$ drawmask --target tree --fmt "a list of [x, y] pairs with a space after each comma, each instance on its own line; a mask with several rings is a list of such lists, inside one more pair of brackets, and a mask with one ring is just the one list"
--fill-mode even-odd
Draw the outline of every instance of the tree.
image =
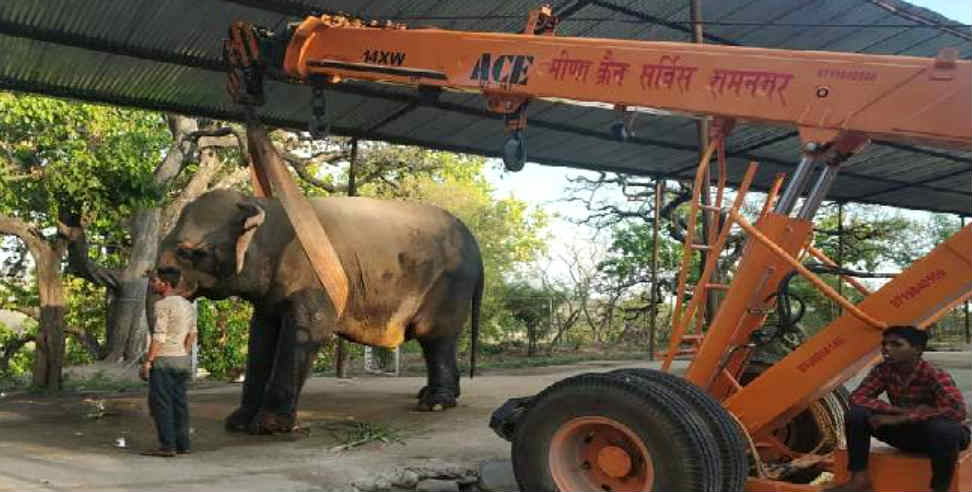
[[539, 340], [547, 335], [553, 327], [552, 322], [555, 304], [559, 307], [562, 297], [559, 293], [543, 287], [536, 287], [523, 280], [517, 280], [507, 284], [504, 293], [504, 300], [506, 308], [511, 312], [513, 318], [522, 323], [527, 332], [528, 348], [528, 356], [534, 356], [537, 351]]
[[[237, 160], [240, 150], [241, 141], [230, 127], [219, 128], [209, 121], [206, 129], [200, 129], [197, 120], [170, 113], [165, 119], [171, 136], [166, 140], [164, 133], [157, 138], [168, 141], [168, 149], [157, 154], [162, 156], [152, 172], [142, 169], [156, 193], [156, 199], [150, 202], [140, 202], [130, 221], [115, 221], [115, 225], [127, 222], [125, 258], [98, 263], [99, 254], [90, 252], [86, 231], [93, 228], [75, 216], [61, 223], [62, 234], [70, 239], [70, 272], [109, 290], [110, 299], [107, 316], [108, 326], [105, 345], [100, 357], [111, 362], [129, 361], [139, 357], [144, 350], [145, 337], [148, 327], [145, 308], [146, 283], [145, 272], [154, 267], [159, 241], [173, 225], [183, 207], [193, 199], [212, 188], [239, 185], [246, 174], [225, 165], [225, 160]], [[227, 154], [220, 149], [232, 149]]]
[[597, 273], [596, 267], [591, 256], [599, 256], [582, 251], [575, 246], [568, 246], [567, 251], [558, 260], [567, 267], [567, 275], [570, 279], [556, 278], [549, 274], [552, 259], [548, 259], [547, 265], [538, 268], [532, 276], [539, 279], [544, 289], [548, 291], [559, 295], [553, 311], [553, 329], [555, 333], [547, 349], [547, 355], [551, 354], [556, 346], [563, 343], [571, 334], [571, 330], [581, 322], [585, 310], [595, 294], [593, 287]]
[[[203, 192], [219, 186], [246, 187], [247, 173], [225, 163], [247, 157], [243, 128], [206, 121], [22, 95], [2, 94], [3, 126], [0, 130], [0, 183], [4, 184], [0, 198], [1, 217], [16, 219], [16, 230], [8, 219], [3, 233], [15, 233], [22, 241], [0, 243], [8, 249], [6, 270], [18, 272], [4, 282], [4, 293], [21, 293], [13, 303], [41, 319], [42, 307], [55, 306], [56, 322], [43, 321], [37, 335], [39, 360], [64, 350], [44, 346], [48, 332], [63, 346], [63, 331], [68, 331], [80, 351], [75, 360], [106, 359], [115, 363], [140, 356], [146, 328], [144, 272], [154, 265], [158, 241], [172, 225], [184, 205]], [[385, 198], [412, 199], [437, 203], [460, 216], [481, 240], [495, 286], [501, 286], [503, 275], [532, 258], [534, 249], [540, 244], [545, 215], [528, 211], [526, 205], [516, 200], [493, 202], [482, 174], [483, 160], [368, 142], [363, 147], [357, 184], [368, 194]], [[300, 134], [276, 131], [272, 138], [307, 195], [343, 194], [346, 190], [350, 140], [309, 141]], [[67, 255], [69, 272], [88, 282], [63, 282], [61, 266]], [[212, 303], [212, 321], [224, 319], [224, 309], [236, 309], [223, 303]], [[14, 351], [30, 340], [11, 340], [1, 348]], [[487, 298], [486, 312], [500, 304], [498, 295]], [[24, 283], [35, 280], [42, 286], [35, 295]], [[13, 187], [23, 182], [30, 183], [26, 193]], [[67, 303], [74, 309], [69, 317], [64, 314]], [[65, 300], [65, 286], [72, 294]]]
[[[73, 306], [87, 312], [87, 323], [40, 322], [38, 364], [54, 352], [63, 353], [62, 348], [45, 349], [47, 333], [57, 334], [65, 329], [92, 358], [115, 362], [134, 359], [142, 353], [147, 327], [144, 302], [146, 290], [145, 271], [154, 265], [158, 241], [187, 202], [218, 183], [229, 185], [240, 183], [244, 174], [223, 165], [225, 159], [236, 159], [240, 140], [231, 132], [209, 123], [202, 131], [194, 118], [78, 103], [26, 95], [4, 93], [0, 95], [0, 110], [3, 114], [0, 141], [0, 179], [4, 185], [0, 199], [0, 211], [8, 224], [5, 232], [19, 236], [35, 260], [39, 292], [38, 306], [62, 306], [37, 311], [40, 318], [47, 311], [59, 312], [53, 318], [63, 320], [64, 295], [60, 267], [66, 252], [70, 261], [67, 271], [92, 283], [88, 286], [74, 285], [75, 294], [88, 297], [87, 302], [71, 301]], [[14, 251], [15, 262], [22, 274], [26, 265]], [[89, 322], [100, 312], [101, 323]], [[106, 296], [106, 304], [91, 296]], [[10, 220], [19, 221], [17, 232]], [[41, 375], [35, 374], [35, 382], [40, 384]], [[168, 202], [166, 210], [158, 208]]]
[[78, 104], [60, 100], [0, 92], [0, 234], [16, 236], [27, 246], [34, 268], [33, 278], [36, 285], [38, 328], [33, 383], [53, 391], [59, 390], [61, 368], [63, 363], [66, 299], [61, 277], [61, 262], [68, 248], [68, 239], [57, 233], [57, 223], [75, 220], [84, 212], [103, 220], [120, 217], [140, 204], [159, 196], [142, 172], [144, 163], [155, 159], [160, 149], [160, 119], [140, 112], [100, 106]]
[[[589, 215], [578, 222], [600, 230], [610, 230], [612, 235], [611, 257], [601, 265], [603, 275], [601, 281], [602, 292], [609, 297], [606, 306], [612, 306], [622, 300], [623, 292], [617, 291], [645, 285], [650, 281], [650, 239], [645, 250], [644, 239], [650, 238], [656, 214], [654, 209], [656, 184], [654, 180], [621, 174], [602, 173], [593, 179], [581, 176], [571, 179], [572, 187], [568, 201], [584, 203]], [[660, 247], [661, 254], [665, 255], [664, 242], [671, 242], [677, 249], [677, 260], [663, 264], [680, 265], [682, 250], [688, 228], [689, 205], [692, 197], [692, 183], [664, 180], [663, 187], [662, 207], [657, 211], [664, 224]], [[725, 250], [729, 253], [720, 257], [710, 282], [721, 283], [742, 252], [743, 236], [736, 233], [728, 238]], [[691, 284], [701, 275], [701, 269], [705, 262], [706, 250], [700, 248], [698, 254], [692, 258], [688, 279]], [[662, 272], [663, 281], [658, 285], [639, 290], [659, 289], [667, 283], [668, 290], [675, 291], [678, 271]], [[705, 309], [699, 311], [709, 319], [714, 315], [717, 304], [716, 296], [709, 296]], [[694, 244], [705, 244], [700, 215], [694, 227]], [[599, 317], [602, 324], [612, 319], [603, 311]], [[726, 220], [724, 216], [719, 218], [721, 224]]]

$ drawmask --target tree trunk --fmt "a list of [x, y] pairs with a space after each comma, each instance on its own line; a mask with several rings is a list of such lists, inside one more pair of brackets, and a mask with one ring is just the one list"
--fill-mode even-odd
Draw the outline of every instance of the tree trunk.
[[40, 318], [38, 332], [35, 342], [35, 358], [33, 374], [33, 385], [46, 388], [48, 392], [60, 391], [65, 348], [65, 316], [66, 310], [65, 295], [61, 279], [60, 264], [63, 248], [55, 247], [36, 252], [34, 257], [37, 264], [37, 278], [40, 306]]
[[537, 334], [537, 330], [534, 323], [530, 322], [527, 326], [528, 338], [527, 357], [532, 357], [536, 354]]
[[107, 360], [112, 362], [129, 361], [138, 358], [144, 350], [148, 327], [144, 308], [147, 289], [147, 280], [144, 274], [154, 266], [158, 246], [159, 212], [157, 208], [137, 211], [131, 230], [131, 235], [135, 240], [129, 263], [120, 274], [109, 317], [114, 324], [108, 328], [112, 336], [109, 340]]
[[0, 214], [0, 234], [7, 234], [16, 236], [26, 244], [36, 266], [35, 278], [37, 282], [40, 305], [38, 324], [38, 331], [35, 341], [35, 359], [33, 371], [33, 385], [44, 388], [51, 392], [60, 390], [65, 343], [64, 339], [66, 303], [61, 277], [60, 265], [66, 249], [66, 243], [60, 238], [50, 241], [44, 237], [42, 233], [19, 219]]
[[[79, 224], [69, 224], [74, 230], [68, 235], [72, 239], [70, 260], [73, 272], [90, 281], [108, 288], [111, 292], [107, 318], [105, 360], [112, 362], [130, 361], [139, 357], [145, 351], [148, 328], [146, 309], [147, 278], [144, 273], [154, 267], [161, 233], [161, 212], [159, 208], [137, 210], [132, 221], [130, 233], [134, 243], [128, 265], [122, 270], [109, 270], [93, 263], [87, 253], [87, 244]], [[168, 121], [173, 137], [173, 142], [163, 160], [155, 170], [154, 179], [157, 185], [164, 186], [177, 176], [193, 152], [191, 143], [185, 140], [186, 135], [198, 129], [196, 120], [178, 115], [168, 115]]]
[[[164, 237], [174, 226], [183, 208], [190, 202], [207, 191], [222, 168], [223, 163], [216, 151], [210, 148], [202, 148], [199, 153], [199, 164], [198, 169], [176, 198], [162, 211], [161, 217], [160, 236]], [[249, 175], [242, 168], [239, 174], [245, 177]], [[229, 176], [231, 184], [234, 176]]]

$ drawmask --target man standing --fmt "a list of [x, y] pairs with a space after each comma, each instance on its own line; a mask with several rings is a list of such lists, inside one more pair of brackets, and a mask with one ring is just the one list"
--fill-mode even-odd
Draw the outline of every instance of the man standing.
[[154, 324], [149, 349], [140, 373], [141, 379], [149, 381], [149, 406], [156, 425], [160, 446], [156, 449], [145, 450], [142, 455], [168, 457], [190, 453], [189, 428], [189, 418], [186, 391], [186, 384], [190, 376], [191, 359], [189, 355], [196, 336], [196, 317], [192, 303], [176, 294], [174, 287], [180, 282], [180, 272], [162, 271], [149, 279], [150, 288], [161, 297], [154, 304]]
[[[883, 362], [874, 367], [851, 396], [851, 407], [845, 421], [851, 481], [833, 490], [851, 491], [870, 490], [871, 486], [867, 469], [871, 436], [906, 452], [921, 453], [930, 457], [932, 470], [931, 489], [935, 491], [948, 491], [958, 454], [970, 444], [970, 430], [968, 424], [968, 413], [963, 397], [949, 374], [921, 358], [928, 339], [928, 333], [913, 326], [891, 326], [884, 331], [882, 345]], [[879, 394], [886, 392], [890, 403], [878, 399]]]

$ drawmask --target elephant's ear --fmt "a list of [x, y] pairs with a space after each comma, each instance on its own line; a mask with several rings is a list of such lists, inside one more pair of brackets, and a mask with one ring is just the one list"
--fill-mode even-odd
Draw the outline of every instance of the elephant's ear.
[[265, 212], [262, 207], [252, 202], [242, 202], [237, 205], [242, 211], [243, 230], [238, 239], [236, 245], [236, 273], [238, 274], [242, 271], [244, 264], [246, 252], [258, 227], [265, 221]]

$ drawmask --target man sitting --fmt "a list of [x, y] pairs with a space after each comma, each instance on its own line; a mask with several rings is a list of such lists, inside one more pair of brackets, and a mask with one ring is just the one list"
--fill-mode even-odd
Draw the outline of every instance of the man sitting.
[[[928, 339], [928, 333], [913, 326], [892, 326], [884, 331], [882, 345], [883, 362], [874, 367], [851, 396], [851, 408], [845, 419], [845, 428], [848, 450], [848, 469], [852, 476], [847, 483], [830, 490], [853, 491], [870, 490], [871, 486], [867, 468], [872, 436], [903, 451], [926, 454], [931, 459], [932, 477], [930, 486], [933, 491], [947, 491], [950, 484], [959, 452], [970, 444], [970, 430], [968, 424], [968, 413], [963, 397], [949, 374], [921, 358]], [[890, 403], [878, 399], [879, 394], [886, 392]]]

